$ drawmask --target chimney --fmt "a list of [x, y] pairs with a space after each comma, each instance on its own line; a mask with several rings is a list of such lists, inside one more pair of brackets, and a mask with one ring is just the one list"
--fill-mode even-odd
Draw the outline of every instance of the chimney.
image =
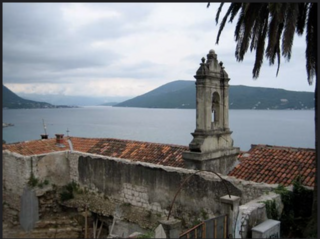
[[56, 145], [60, 147], [65, 147], [63, 144], [63, 138], [64, 134], [55, 134], [56, 138]]
[[41, 139], [48, 139], [48, 135], [46, 134], [42, 134], [41, 137]]

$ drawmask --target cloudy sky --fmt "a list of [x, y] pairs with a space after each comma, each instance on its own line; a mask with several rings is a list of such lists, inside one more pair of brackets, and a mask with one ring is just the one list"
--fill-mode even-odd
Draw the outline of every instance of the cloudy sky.
[[177, 80], [194, 80], [194, 75], [199, 66], [200, 59], [208, 53], [210, 49], [214, 49], [218, 56], [218, 60], [223, 62], [231, 80], [230, 85], [242, 85], [268, 87], [299, 91], [314, 91], [314, 85], [308, 86], [305, 65], [305, 37], [295, 36], [292, 57], [289, 63], [283, 59], [278, 77], [276, 77], [276, 65], [270, 66], [265, 62], [260, 72], [260, 77], [256, 80], [252, 79], [252, 71], [254, 60], [254, 54], [247, 54], [243, 62], [237, 62], [234, 56], [235, 44], [233, 35], [235, 24], [227, 24], [221, 36], [219, 45], [215, 44], [218, 28], [214, 21], [218, 3], [211, 4], [210, 8], [206, 8], [207, 3], [3, 3], [3, 84], [16, 93], [60, 94], [69, 95], [102, 96], [137, 96], [169, 82]]

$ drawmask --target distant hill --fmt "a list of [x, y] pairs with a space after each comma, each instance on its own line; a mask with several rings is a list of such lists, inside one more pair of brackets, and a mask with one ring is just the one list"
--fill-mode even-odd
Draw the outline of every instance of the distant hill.
[[103, 104], [112, 102], [116, 102], [115, 104], [122, 102], [131, 98], [132, 97], [112, 96], [94, 96], [96, 95], [89, 96], [76, 96], [72, 95], [54, 94], [45, 94], [25, 93], [18, 93], [18, 96], [22, 97], [22, 98], [31, 100], [35, 101], [46, 102], [55, 105], [67, 105], [88, 106], [98, 106]]
[[113, 106], [119, 104], [119, 102], [109, 102], [101, 104], [101, 106]]
[[[314, 109], [314, 94], [311, 92], [299, 92], [280, 89], [257, 87], [240, 86], [230, 86], [229, 91], [229, 108], [232, 109]], [[154, 108], [184, 108], [186, 109], [195, 108], [196, 104], [196, 93], [195, 82], [193, 81], [178, 80], [168, 83], [149, 92], [118, 104], [114, 107], [131, 107]]]
[[164, 85], [157, 88], [147, 93], [142, 95], [115, 105], [117, 107], [132, 107], [155, 108], [195, 108], [195, 82], [189, 81], [178, 80]]
[[20, 97], [3, 85], [2, 96], [2, 106], [3, 108], [14, 109], [25, 108], [23, 109], [36, 108], [69, 108], [74, 106], [58, 105], [54, 105], [44, 102], [40, 102], [24, 99]]

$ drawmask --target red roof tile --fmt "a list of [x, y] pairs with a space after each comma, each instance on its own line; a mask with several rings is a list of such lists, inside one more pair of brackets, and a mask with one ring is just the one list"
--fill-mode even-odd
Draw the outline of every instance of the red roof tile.
[[174, 145], [155, 143], [137, 141], [106, 138], [91, 138], [70, 137], [66, 138], [63, 138], [63, 147], [59, 147], [56, 143], [56, 138], [21, 142], [12, 144], [3, 144], [3, 150], [7, 149], [9, 151], [18, 153], [25, 156], [43, 154], [61, 151], [70, 150], [68, 140], [69, 138], [72, 143], [73, 150], [88, 153], [119, 158], [126, 159], [133, 161], [137, 161], [151, 163], [159, 165], [178, 167], [184, 167], [184, 163], [182, 157], [182, 152], [188, 150], [187, 146]]
[[299, 175], [301, 175], [303, 180], [301, 184], [312, 187], [314, 186], [315, 168], [315, 150], [311, 149], [287, 147], [263, 145], [252, 145], [252, 147], [248, 152], [240, 154], [239, 160], [241, 163], [230, 172], [228, 176], [233, 176], [245, 180], [258, 182], [283, 184], [282, 185], [286, 186], [290, 185], [295, 178]]

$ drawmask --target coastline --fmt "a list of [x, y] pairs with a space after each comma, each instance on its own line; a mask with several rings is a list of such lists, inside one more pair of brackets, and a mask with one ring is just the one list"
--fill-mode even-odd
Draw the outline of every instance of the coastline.
[[8, 123], [4, 123], [3, 121], [3, 128], [11, 126], [14, 126], [14, 124]]

